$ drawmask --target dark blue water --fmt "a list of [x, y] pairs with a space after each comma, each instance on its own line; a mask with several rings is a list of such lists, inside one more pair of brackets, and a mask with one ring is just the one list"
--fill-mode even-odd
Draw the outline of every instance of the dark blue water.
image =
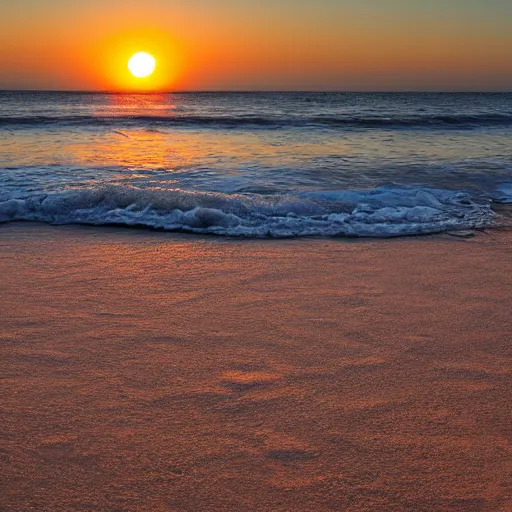
[[0, 221], [37, 220], [54, 223], [116, 224], [238, 236], [295, 236], [320, 235], [389, 236], [418, 234], [492, 225], [496, 220], [492, 205], [512, 200], [512, 94], [241, 93], [125, 94], [0, 92]]

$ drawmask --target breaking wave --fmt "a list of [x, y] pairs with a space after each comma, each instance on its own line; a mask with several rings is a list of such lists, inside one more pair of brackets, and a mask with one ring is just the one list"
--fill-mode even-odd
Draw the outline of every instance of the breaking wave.
[[243, 116], [201, 116], [179, 115], [168, 116], [144, 115], [101, 116], [81, 115], [57, 116], [42, 116], [32, 115], [20, 117], [0, 116], [0, 127], [32, 127], [52, 125], [67, 126], [98, 126], [151, 127], [155, 126], [166, 127], [180, 126], [184, 127], [253, 128], [275, 129], [314, 126], [334, 129], [395, 128], [413, 128], [434, 129], [438, 128], [471, 129], [481, 127], [504, 126], [512, 126], [512, 113], [487, 113], [470, 115], [465, 114], [455, 115], [418, 115], [387, 117], [367, 117], [343, 115], [277, 117], [273, 116], [264, 117], [247, 115]]
[[91, 189], [74, 189], [47, 194], [17, 195], [13, 192], [0, 194], [0, 222], [23, 221], [39, 221], [54, 224], [112, 225], [151, 228], [160, 230], [242, 237], [354, 236], [367, 237], [388, 237], [437, 233], [453, 230], [480, 228], [490, 226], [494, 215], [490, 200], [476, 199], [464, 192], [426, 188], [398, 187], [381, 187], [368, 191], [327, 191], [280, 195], [241, 194], [237, 195], [180, 190], [145, 189], [112, 185]]

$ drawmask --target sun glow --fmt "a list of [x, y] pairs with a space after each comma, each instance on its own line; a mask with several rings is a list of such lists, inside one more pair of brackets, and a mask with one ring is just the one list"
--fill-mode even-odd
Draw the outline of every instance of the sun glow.
[[114, 33], [99, 41], [95, 49], [99, 59], [98, 68], [98, 88], [112, 91], [127, 92], [167, 92], [180, 87], [180, 82], [184, 73], [183, 48], [172, 37], [168, 32], [163, 32], [154, 28], [147, 28], [138, 30], [125, 30]]
[[147, 53], [143, 52], [138, 52], [131, 57], [128, 62], [128, 68], [133, 75], [138, 78], [144, 78], [150, 76], [154, 71], [156, 66], [156, 62], [155, 58], [151, 55]]

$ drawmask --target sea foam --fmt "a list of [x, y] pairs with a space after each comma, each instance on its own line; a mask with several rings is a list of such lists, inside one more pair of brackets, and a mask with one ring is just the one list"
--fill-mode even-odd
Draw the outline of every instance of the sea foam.
[[487, 227], [491, 224], [494, 216], [490, 200], [477, 200], [465, 192], [413, 187], [381, 187], [368, 191], [326, 191], [278, 195], [228, 194], [181, 190], [146, 189], [111, 185], [97, 188], [67, 190], [48, 194], [21, 195], [11, 191], [0, 196], [0, 222], [21, 221], [38, 221], [57, 224], [115, 225], [241, 237], [355, 236], [368, 237], [387, 237], [436, 233], [452, 230]]

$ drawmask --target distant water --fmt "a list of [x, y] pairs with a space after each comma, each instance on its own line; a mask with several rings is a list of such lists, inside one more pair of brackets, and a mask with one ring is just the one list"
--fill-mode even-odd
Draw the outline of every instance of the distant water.
[[512, 202], [512, 94], [238, 93], [126, 94], [0, 92], [0, 222], [35, 220], [58, 224], [124, 225], [191, 232], [250, 237], [329, 236], [401, 236], [489, 226], [497, 219], [492, 209], [492, 202]]

